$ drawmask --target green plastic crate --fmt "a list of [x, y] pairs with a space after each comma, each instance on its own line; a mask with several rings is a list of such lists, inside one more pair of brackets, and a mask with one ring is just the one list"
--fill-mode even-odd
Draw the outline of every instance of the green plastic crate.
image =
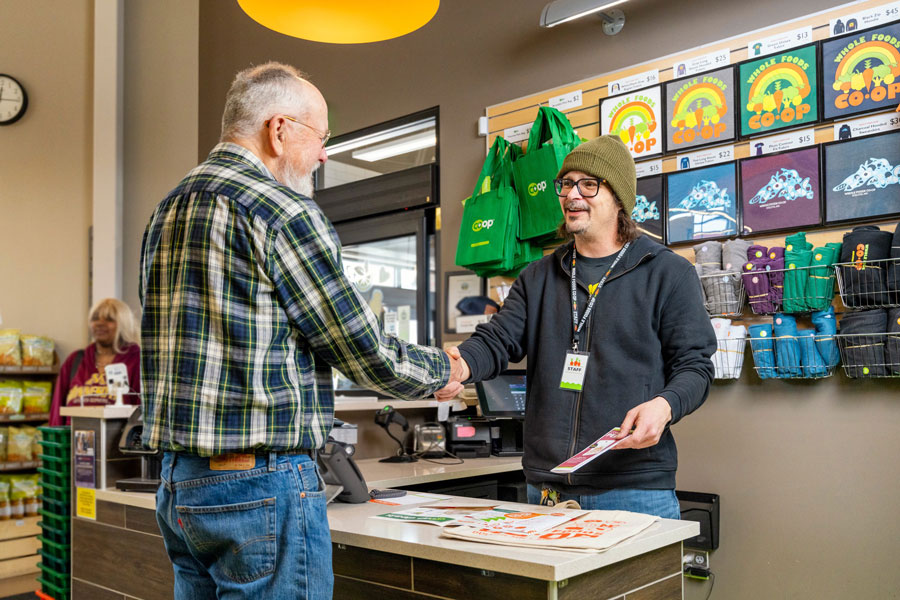
[[71, 514], [71, 506], [69, 500], [59, 501], [61, 500], [53, 500], [45, 496], [42, 496], [42, 500], [43, 510], [44, 510], [57, 516], [66, 517]]
[[68, 515], [61, 515], [55, 514], [43, 508], [40, 508], [38, 513], [42, 515], [42, 522], [55, 529], [68, 532], [71, 528], [71, 521]]
[[36, 524], [43, 530], [43, 538], [58, 544], [69, 545], [71, 540], [70, 536], [70, 532], [68, 528], [63, 529], [59, 529], [49, 524], [42, 521], [40, 521]]
[[44, 451], [43, 454], [53, 458], [63, 458], [68, 460], [70, 453], [70, 446], [68, 443], [62, 444], [46, 440], [42, 440], [40, 444]]
[[71, 458], [68, 454], [62, 457], [52, 456], [45, 454], [38, 454], [43, 463], [43, 468], [54, 471], [61, 474], [69, 474], [71, 471]]
[[63, 574], [69, 574], [71, 570], [69, 557], [62, 559], [53, 556], [48, 552], [44, 551], [43, 549], [39, 549], [38, 551], [42, 558], [42, 563], [53, 569], [56, 573]]
[[71, 499], [71, 494], [69, 486], [62, 487], [47, 483], [42, 483], [43, 497], [52, 500], [63, 502], [67, 502]]
[[50, 555], [55, 558], [68, 561], [70, 557], [70, 553], [71, 545], [51, 541], [40, 535], [36, 536], [41, 543], [43, 550]]
[[48, 581], [43, 577], [38, 577], [37, 581], [41, 583], [43, 592], [47, 595], [52, 597], [55, 600], [70, 600], [70, 589], [67, 585], [65, 588], [59, 587]]
[[62, 488], [68, 488], [70, 484], [70, 478], [69, 473], [61, 473], [54, 470], [43, 467], [38, 467], [37, 471], [41, 474], [41, 484], [43, 485], [50, 484]]
[[42, 562], [38, 565], [42, 572], [42, 576], [45, 581], [60, 589], [70, 589], [70, 577], [68, 573], [59, 573], [48, 564]]
[[47, 442], [64, 446], [69, 447], [71, 443], [70, 428], [69, 426], [41, 426], [37, 428], [42, 434], [42, 442]]

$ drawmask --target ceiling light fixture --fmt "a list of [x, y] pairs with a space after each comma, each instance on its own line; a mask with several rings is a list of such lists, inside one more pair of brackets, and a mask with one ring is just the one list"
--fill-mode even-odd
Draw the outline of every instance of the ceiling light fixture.
[[418, 150], [435, 146], [436, 144], [436, 136], [434, 131], [427, 131], [399, 140], [373, 146], [352, 152], [352, 157], [355, 159], [372, 162]]
[[550, 28], [598, 12], [604, 20], [604, 32], [611, 36], [619, 32], [624, 24], [624, 15], [619, 9], [608, 13], [601, 12], [623, 3], [628, 0], [554, 0], [544, 7], [540, 20], [540, 27]]
[[238, 0], [241, 9], [256, 22], [278, 33], [311, 41], [341, 44], [359, 44], [393, 39], [415, 31], [428, 23], [435, 15], [439, 7], [439, 0], [347, 0]]

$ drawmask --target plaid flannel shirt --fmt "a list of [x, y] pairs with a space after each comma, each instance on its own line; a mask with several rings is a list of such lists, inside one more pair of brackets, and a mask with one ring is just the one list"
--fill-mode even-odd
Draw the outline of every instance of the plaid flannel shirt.
[[322, 447], [333, 424], [332, 366], [359, 384], [399, 398], [423, 398], [448, 383], [450, 370], [448, 357], [437, 349], [413, 345], [384, 334], [375, 315], [344, 276], [337, 234], [316, 203], [278, 183], [256, 155], [238, 145], [223, 142], [156, 207], [144, 235], [141, 257], [143, 440], [149, 447], [207, 455], [224, 453]]

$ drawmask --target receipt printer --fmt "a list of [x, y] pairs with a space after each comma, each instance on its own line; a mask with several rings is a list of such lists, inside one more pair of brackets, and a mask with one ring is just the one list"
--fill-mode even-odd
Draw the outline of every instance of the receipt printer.
[[490, 428], [488, 422], [484, 420], [478, 420], [467, 417], [452, 417], [447, 421], [449, 430], [448, 441], [450, 452], [461, 458], [477, 458], [490, 456], [491, 446]]

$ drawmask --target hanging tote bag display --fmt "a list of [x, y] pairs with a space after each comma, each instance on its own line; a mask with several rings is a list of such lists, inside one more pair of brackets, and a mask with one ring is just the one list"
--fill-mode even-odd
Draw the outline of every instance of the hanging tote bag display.
[[550, 107], [540, 107], [536, 119], [531, 128], [525, 155], [517, 159], [513, 166], [516, 188], [520, 205], [520, 238], [538, 243], [556, 239], [556, 230], [563, 218], [558, 196], [555, 192], [553, 182], [567, 154], [578, 145], [579, 140], [566, 116], [558, 110]]
[[522, 153], [519, 147], [498, 136], [489, 151], [471, 197], [465, 200], [456, 256], [456, 265], [472, 270], [482, 276], [488, 276], [513, 269], [515, 262], [518, 226], [518, 201], [512, 183], [512, 161]]

